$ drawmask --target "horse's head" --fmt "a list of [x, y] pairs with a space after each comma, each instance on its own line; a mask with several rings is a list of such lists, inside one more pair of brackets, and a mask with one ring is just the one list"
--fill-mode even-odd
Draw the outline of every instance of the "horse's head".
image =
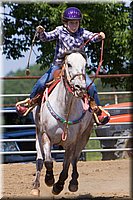
[[83, 97], [83, 96], [86, 91], [86, 79], [85, 72], [86, 60], [86, 56], [84, 52], [81, 50], [77, 49], [70, 52], [67, 52], [65, 58], [65, 79], [67, 79], [67, 81], [73, 93], [76, 97]]

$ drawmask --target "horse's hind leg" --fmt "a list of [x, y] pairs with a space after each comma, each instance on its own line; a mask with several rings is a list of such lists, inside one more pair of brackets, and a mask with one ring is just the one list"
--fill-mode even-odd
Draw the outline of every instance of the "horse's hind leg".
[[33, 183], [33, 190], [32, 188], [31, 194], [34, 195], [39, 196], [40, 192], [40, 190], [38, 189], [40, 186], [40, 179], [41, 171], [43, 167], [43, 164], [44, 160], [43, 162], [44, 158], [43, 160], [44, 155], [42, 145], [42, 134], [39, 134], [39, 132], [37, 132], [36, 137], [36, 147], [37, 153], [36, 168], [36, 175], [35, 179]]
[[33, 189], [38, 189], [40, 186], [40, 179], [41, 171], [43, 167], [43, 160], [41, 159], [37, 159], [36, 162], [36, 175], [35, 179], [33, 183]]

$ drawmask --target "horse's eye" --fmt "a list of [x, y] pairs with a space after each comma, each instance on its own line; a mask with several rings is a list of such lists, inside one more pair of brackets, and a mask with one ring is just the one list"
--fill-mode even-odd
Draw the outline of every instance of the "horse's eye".
[[71, 64], [68, 63], [68, 68], [71, 68], [72, 67]]

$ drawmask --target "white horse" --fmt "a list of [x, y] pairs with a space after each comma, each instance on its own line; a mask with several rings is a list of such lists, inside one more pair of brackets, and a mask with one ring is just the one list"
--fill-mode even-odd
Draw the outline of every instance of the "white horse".
[[[92, 114], [86, 108], [86, 101], [84, 97], [86, 96], [86, 83], [85, 74], [86, 58], [83, 52], [76, 51], [70, 52], [65, 56], [64, 73], [60, 81], [49, 96], [46, 97], [46, 101], [41, 103], [41, 107], [36, 109], [35, 115], [36, 131], [36, 147], [37, 151], [36, 170], [36, 176], [33, 185], [32, 195], [39, 195], [40, 191], [39, 189], [40, 185], [40, 174], [44, 164], [46, 168], [45, 183], [49, 186], [53, 186], [52, 194], [58, 195], [63, 189], [66, 180], [68, 176], [68, 170], [71, 163], [73, 168], [72, 174], [72, 178], [70, 182], [68, 187], [71, 192], [76, 192], [78, 189], [78, 178], [77, 163], [81, 152], [87, 143], [93, 126], [93, 119]], [[51, 147], [54, 143], [62, 146], [65, 151], [63, 165], [63, 169], [60, 174], [58, 181], [54, 183], [55, 181], [53, 173], [53, 161], [51, 155]]]

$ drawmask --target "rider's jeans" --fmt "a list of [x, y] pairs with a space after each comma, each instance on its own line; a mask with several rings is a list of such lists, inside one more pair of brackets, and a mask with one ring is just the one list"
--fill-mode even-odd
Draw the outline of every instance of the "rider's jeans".
[[38, 93], [42, 93], [45, 87], [46, 83], [52, 80], [53, 79], [53, 75], [55, 70], [60, 69], [60, 67], [59, 66], [51, 65], [50, 69], [37, 81], [32, 90], [30, 97], [31, 98], [35, 97]]
[[[98, 106], [100, 105], [100, 101], [98, 95], [96, 85], [93, 83], [89, 89], [88, 92], [89, 95], [94, 98], [95, 101]], [[86, 73], [86, 82], [87, 88], [91, 83], [92, 81], [88, 75]]]
[[[52, 80], [53, 79], [53, 75], [55, 70], [60, 69], [60, 67], [59, 66], [51, 65], [50, 69], [37, 81], [32, 90], [30, 97], [31, 99], [37, 95], [38, 93], [42, 93], [45, 87], [46, 83]], [[94, 83], [93, 83], [89, 89], [88, 93], [89, 93], [90, 96], [94, 98], [97, 105], [100, 105], [100, 102], [98, 96], [96, 87]], [[89, 86], [92, 81], [86, 73], [86, 83], [87, 87]]]

